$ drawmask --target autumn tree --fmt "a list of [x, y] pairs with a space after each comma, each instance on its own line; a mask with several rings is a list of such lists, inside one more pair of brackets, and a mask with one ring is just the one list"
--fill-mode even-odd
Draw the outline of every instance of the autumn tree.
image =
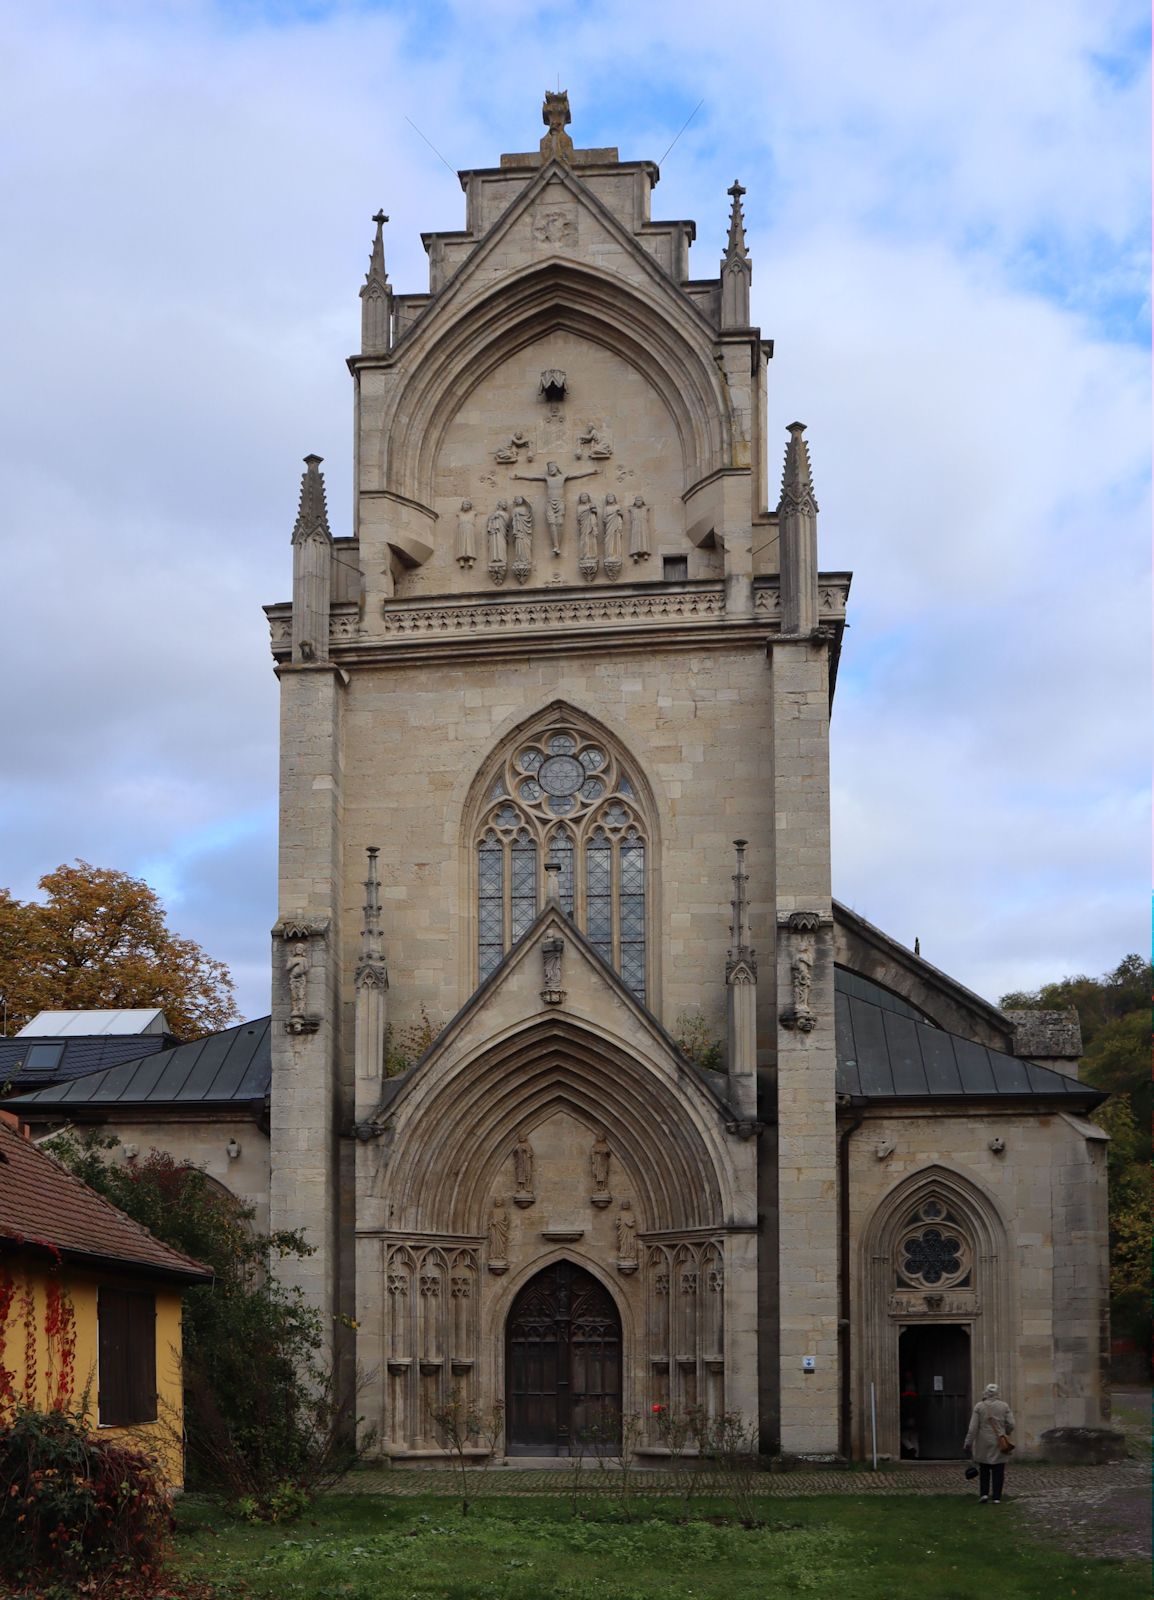
[[176, 936], [168, 927], [159, 897], [143, 880], [79, 860], [73, 865], [63, 865], [39, 879], [44, 900], [23, 902], [0, 889], [0, 998], [6, 1006], [8, 1032], [16, 1031], [42, 1009], [161, 1008], [173, 1033], [181, 1039], [194, 1039], [239, 1020], [229, 971], [193, 941]]

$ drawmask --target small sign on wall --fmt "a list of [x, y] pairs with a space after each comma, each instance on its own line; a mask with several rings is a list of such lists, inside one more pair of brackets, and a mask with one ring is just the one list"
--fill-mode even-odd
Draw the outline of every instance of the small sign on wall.
[[944, 1380], [942, 1376], [935, 1375], [933, 1378], [933, 1392], [940, 1393], [944, 1391]]

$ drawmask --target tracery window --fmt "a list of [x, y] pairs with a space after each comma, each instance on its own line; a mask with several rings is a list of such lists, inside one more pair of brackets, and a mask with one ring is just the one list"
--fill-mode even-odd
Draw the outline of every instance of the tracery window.
[[510, 948], [525, 934], [544, 902], [546, 861], [559, 864], [561, 908], [584, 930], [593, 946], [639, 999], [645, 999], [647, 960], [647, 838], [636, 787], [625, 767], [607, 745], [564, 722], [523, 740], [510, 750], [497, 777], [490, 782], [476, 835], [478, 959], [479, 980], [487, 978]]
[[966, 1232], [944, 1201], [935, 1197], [929, 1197], [920, 1202], [907, 1217], [899, 1235], [896, 1266], [899, 1283], [918, 1288], [936, 1289], [971, 1286], [972, 1281], [972, 1249]]

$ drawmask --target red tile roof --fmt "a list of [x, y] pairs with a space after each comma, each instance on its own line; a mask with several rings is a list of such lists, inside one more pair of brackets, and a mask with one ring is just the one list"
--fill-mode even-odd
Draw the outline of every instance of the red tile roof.
[[146, 1271], [191, 1281], [207, 1281], [213, 1276], [209, 1269], [160, 1241], [21, 1135], [7, 1120], [0, 1120], [0, 1249], [7, 1242], [48, 1251], [81, 1263], [119, 1264], [125, 1270]]

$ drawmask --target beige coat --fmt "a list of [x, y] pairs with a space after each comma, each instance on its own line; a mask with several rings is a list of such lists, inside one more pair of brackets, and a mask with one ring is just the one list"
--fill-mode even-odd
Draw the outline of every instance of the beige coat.
[[974, 1462], [989, 1465], [1007, 1462], [1008, 1457], [1001, 1452], [998, 1445], [998, 1434], [1012, 1435], [1015, 1427], [1015, 1422], [1011, 1409], [1005, 1401], [995, 1398], [981, 1401], [974, 1407], [965, 1441], [965, 1448], [969, 1451]]

